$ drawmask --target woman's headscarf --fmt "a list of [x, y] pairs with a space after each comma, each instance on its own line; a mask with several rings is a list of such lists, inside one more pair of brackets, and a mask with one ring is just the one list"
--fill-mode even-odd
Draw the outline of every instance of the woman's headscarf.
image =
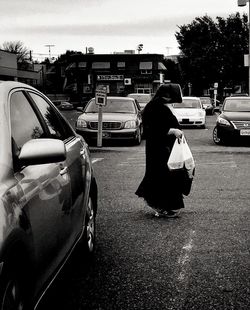
[[154, 96], [152, 100], [153, 101], [155, 101], [163, 103], [181, 103], [182, 101], [182, 97], [180, 85], [178, 84], [168, 83], [170, 84], [164, 84], [159, 87]]
[[181, 89], [179, 84], [167, 83], [169, 84], [164, 84], [159, 87], [156, 92], [154, 96], [151, 100], [145, 107], [143, 111], [143, 116], [142, 114], [144, 128], [146, 129], [147, 125], [150, 121], [153, 113], [161, 114], [161, 109], [165, 109], [164, 104], [169, 103], [181, 103], [182, 101], [182, 96]]

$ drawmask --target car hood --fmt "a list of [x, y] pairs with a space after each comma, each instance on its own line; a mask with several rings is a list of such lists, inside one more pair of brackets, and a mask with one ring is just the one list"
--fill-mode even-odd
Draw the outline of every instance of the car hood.
[[195, 109], [191, 108], [193, 109], [187, 108], [181, 108], [177, 109], [174, 109], [174, 113], [176, 117], [187, 117], [191, 116], [196, 115], [200, 112], [204, 110], [200, 109]]
[[[119, 113], [103, 113], [102, 115], [102, 119], [103, 121], [107, 121], [122, 122], [130, 120], [134, 120], [136, 119], [136, 115], [135, 114]], [[78, 119], [82, 119], [89, 122], [94, 121], [92, 122], [98, 121], [98, 113], [84, 113], [80, 115]]]
[[243, 121], [247, 120], [250, 121], [250, 112], [228, 112], [224, 111], [226, 112], [222, 112], [220, 115], [228, 120]]

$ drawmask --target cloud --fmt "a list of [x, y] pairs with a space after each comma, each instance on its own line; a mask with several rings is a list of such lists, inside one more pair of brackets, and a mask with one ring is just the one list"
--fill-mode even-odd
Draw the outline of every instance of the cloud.
[[138, 21], [127, 23], [128, 22], [113, 23], [91, 24], [83, 24], [53, 25], [55, 24], [45, 25], [19, 26], [11, 29], [11, 25], [5, 27], [9, 27], [8, 31], [14, 32], [17, 34], [34, 35], [47, 34], [51, 35], [64, 36], [62, 35], [81, 36], [85, 35], [92, 36], [138, 36], [143, 35], [154, 36], [161, 35], [165, 33], [174, 32], [178, 30], [177, 25], [183, 24], [183, 18], [163, 18], [161, 19], [150, 19]]

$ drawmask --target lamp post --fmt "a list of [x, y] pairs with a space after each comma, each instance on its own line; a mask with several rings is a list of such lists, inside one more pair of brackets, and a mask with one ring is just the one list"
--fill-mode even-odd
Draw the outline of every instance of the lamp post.
[[247, 64], [249, 72], [248, 81], [248, 93], [250, 96], [250, 60], [249, 62], [250, 58], [250, 4], [249, 0], [238, 0], [238, 6], [243, 7], [244, 5], [245, 7], [248, 1], [249, 3], [249, 12], [248, 16], [249, 32], [249, 38], [248, 43], [249, 47], [249, 51], [247, 59], [248, 59]]

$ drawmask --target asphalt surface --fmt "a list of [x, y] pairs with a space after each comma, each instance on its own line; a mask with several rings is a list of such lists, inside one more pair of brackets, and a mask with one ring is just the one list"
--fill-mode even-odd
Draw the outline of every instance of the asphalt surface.
[[[124, 144], [106, 145], [101, 148], [90, 147], [93, 164], [99, 190], [99, 204], [97, 220], [97, 244], [95, 257], [91, 264], [86, 264], [79, 249], [77, 249], [47, 293], [38, 310], [51, 309], [125, 310], [130, 309], [205, 310], [209, 309], [233, 310], [250, 309], [250, 184], [249, 180], [250, 170], [250, 146], [216, 146], [212, 140], [212, 129], [215, 123], [216, 116], [207, 116], [207, 129], [183, 129], [196, 162], [196, 173], [191, 192], [185, 199], [185, 208], [178, 219], [155, 218], [152, 211], [134, 193], [144, 174], [145, 165], [144, 142], [139, 146]], [[64, 112], [67, 118], [74, 124], [76, 112]]]

